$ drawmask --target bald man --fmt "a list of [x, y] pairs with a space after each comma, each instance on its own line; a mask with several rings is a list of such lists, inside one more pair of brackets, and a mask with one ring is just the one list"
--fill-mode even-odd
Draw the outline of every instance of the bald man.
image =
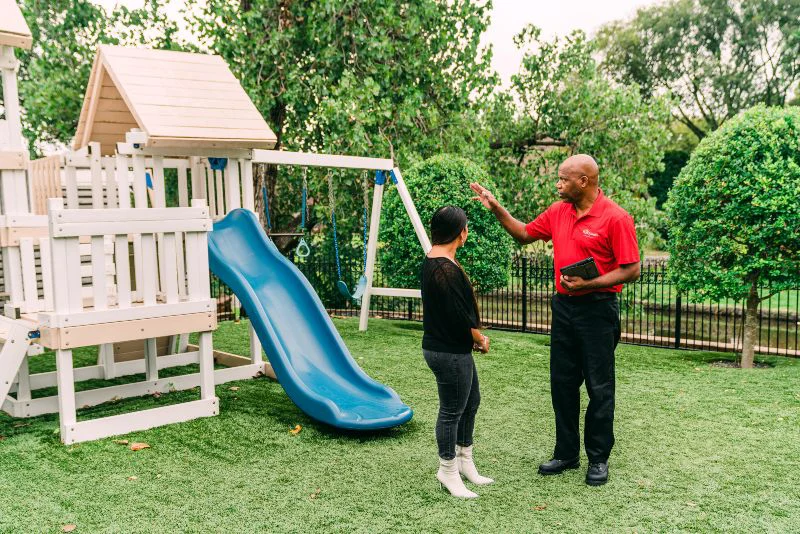
[[[599, 186], [599, 168], [591, 156], [581, 154], [569, 157], [559, 167], [556, 188], [561, 201], [554, 203], [528, 225], [514, 218], [487, 189], [476, 183], [470, 184], [478, 200], [493, 213], [509, 234], [523, 245], [538, 240], [553, 241], [554, 261], [557, 292], [552, 299], [552, 315], [550, 357], [551, 394], [556, 426], [556, 443], [552, 459], [538, 466], [541, 475], [555, 475], [580, 466], [580, 386], [585, 381], [589, 399], [585, 420], [584, 445], [589, 463], [585, 483], [596, 486], [604, 484], [608, 481], [608, 459], [614, 443], [613, 425], [615, 396], [615, 376], [614, 353], [620, 337], [619, 305], [616, 297], [624, 284], [638, 279], [640, 272], [640, 257], [633, 219], [626, 211], [604, 195]], [[594, 259], [599, 276], [589, 279], [561, 274], [559, 269], [590, 257]]]

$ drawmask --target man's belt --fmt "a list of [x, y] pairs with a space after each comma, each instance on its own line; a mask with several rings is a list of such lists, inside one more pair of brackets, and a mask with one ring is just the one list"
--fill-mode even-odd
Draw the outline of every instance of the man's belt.
[[618, 294], [615, 292], [592, 292], [584, 295], [572, 295], [557, 293], [555, 297], [567, 302], [592, 302], [616, 299]]

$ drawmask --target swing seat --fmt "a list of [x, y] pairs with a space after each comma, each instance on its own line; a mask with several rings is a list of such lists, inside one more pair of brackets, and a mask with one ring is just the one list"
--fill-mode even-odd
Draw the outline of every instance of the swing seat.
[[345, 282], [342, 280], [337, 281], [337, 287], [340, 293], [347, 298], [355, 300], [359, 300], [363, 295], [365, 291], [367, 284], [367, 279], [365, 275], [362, 275], [359, 279], [356, 287], [354, 292], [351, 294]]
[[266, 232], [269, 237], [303, 237], [305, 234], [301, 232], [276, 232], [268, 231], [270, 232]]
[[364, 293], [367, 285], [367, 280], [366, 276], [362, 274], [358, 281], [356, 288], [353, 294], [353, 299], [360, 300]]

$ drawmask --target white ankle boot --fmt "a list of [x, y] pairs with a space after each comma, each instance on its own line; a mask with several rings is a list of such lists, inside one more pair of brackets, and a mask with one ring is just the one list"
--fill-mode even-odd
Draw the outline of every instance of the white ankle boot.
[[465, 477], [469, 481], [474, 484], [481, 485], [487, 485], [493, 483], [493, 479], [486, 477], [480, 475], [477, 470], [472, 457], [472, 446], [466, 447], [456, 446], [456, 456], [459, 473]]
[[457, 459], [447, 460], [439, 458], [439, 469], [436, 475], [442, 486], [449, 491], [452, 496], [463, 498], [477, 498], [478, 495], [466, 488], [458, 472]]

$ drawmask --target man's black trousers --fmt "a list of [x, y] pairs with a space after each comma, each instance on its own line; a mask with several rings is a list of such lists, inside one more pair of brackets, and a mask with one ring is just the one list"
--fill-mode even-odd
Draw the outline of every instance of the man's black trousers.
[[590, 463], [607, 462], [614, 443], [613, 425], [615, 401], [615, 375], [614, 352], [620, 337], [619, 305], [615, 293], [592, 293], [584, 296], [569, 296], [557, 294], [553, 297], [550, 360], [552, 402], [555, 415], [556, 435], [555, 458], [565, 460], [578, 457], [580, 453], [579, 419], [580, 415], [580, 386], [585, 381], [589, 398], [585, 419], [584, 446]]

